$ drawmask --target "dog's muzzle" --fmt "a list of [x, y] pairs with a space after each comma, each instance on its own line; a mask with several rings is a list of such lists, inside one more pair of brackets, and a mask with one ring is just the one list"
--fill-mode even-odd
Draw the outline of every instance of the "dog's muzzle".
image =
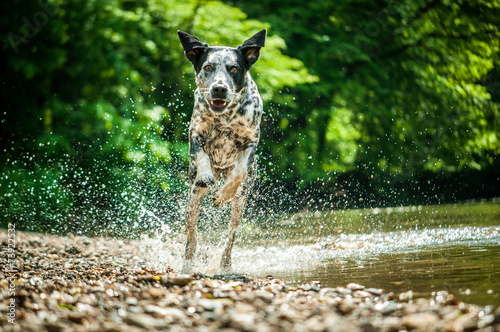
[[224, 110], [228, 103], [227, 99], [228, 95], [228, 89], [226, 86], [222, 85], [216, 85], [211, 88], [210, 99], [209, 103], [212, 110], [217, 111], [215, 112], [220, 112]]

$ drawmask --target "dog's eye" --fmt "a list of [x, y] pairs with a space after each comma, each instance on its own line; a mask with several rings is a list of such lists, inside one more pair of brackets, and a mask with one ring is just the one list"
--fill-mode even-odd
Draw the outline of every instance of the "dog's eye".
[[212, 70], [212, 66], [210, 65], [208, 65], [203, 68], [207, 71], [211, 71]]
[[234, 67], [231, 69], [232, 74], [233, 73], [237, 73], [238, 72], [238, 68]]

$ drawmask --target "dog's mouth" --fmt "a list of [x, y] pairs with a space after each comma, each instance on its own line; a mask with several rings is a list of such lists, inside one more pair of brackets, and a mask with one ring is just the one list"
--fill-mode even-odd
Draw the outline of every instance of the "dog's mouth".
[[210, 105], [213, 109], [218, 110], [222, 110], [227, 104], [228, 103], [224, 100], [220, 99], [215, 99], [210, 101]]

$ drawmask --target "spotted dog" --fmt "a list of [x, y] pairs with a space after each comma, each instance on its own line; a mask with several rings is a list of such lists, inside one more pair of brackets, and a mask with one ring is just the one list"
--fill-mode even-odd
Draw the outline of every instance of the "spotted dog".
[[213, 196], [214, 206], [218, 206], [232, 200], [231, 217], [227, 242], [221, 260], [221, 268], [226, 271], [231, 269], [231, 253], [236, 230], [239, 225], [245, 206], [247, 197], [255, 179], [256, 162], [254, 156], [260, 136], [260, 123], [263, 110], [263, 104], [256, 85], [248, 71], [259, 58], [261, 48], [265, 45], [266, 30], [262, 30], [236, 48], [226, 47], [211, 47], [189, 34], [181, 31], [178, 34], [186, 56], [192, 63], [195, 69], [197, 89], [194, 94], [195, 102], [189, 130], [189, 150], [190, 154], [188, 199], [186, 211], [187, 239], [183, 272], [191, 272], [193, 259], [196, 249], [196, 225], [203, 198], [222, 174], [224, 181], [223, 185]]

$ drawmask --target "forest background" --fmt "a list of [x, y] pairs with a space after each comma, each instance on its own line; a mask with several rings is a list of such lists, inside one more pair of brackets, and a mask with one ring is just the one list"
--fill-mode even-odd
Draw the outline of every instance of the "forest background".
[[13, 0], [0, 2], [1, 60], [0, 218], [2, 228], [12, 221], [21, 229], [40, 231], [95, 230], [120, 236], [127, 225], [140, 229], [154, 222], [179, 220], [185, 195], [188, 160], [187, 129], [193, 105], [194, 71], [183, 54], [176, 30], [187, 31], [212, 45], [237, 46], [262, 28], [269, 29], [266, 45], [251, 72], [263, 97], [265, 110], [258, 156], [260, 160], [259, 180], [249, 207], [252, 215], [263, 216], [275, 210], [286, 211], [444, 203], [500, 196], [499, 128], [500, 108], [500, 1], [380, 1], [349, 0], [305, 2], [290, 0], [275, 1], [121, 0], [50, 0], [30, 1]]

